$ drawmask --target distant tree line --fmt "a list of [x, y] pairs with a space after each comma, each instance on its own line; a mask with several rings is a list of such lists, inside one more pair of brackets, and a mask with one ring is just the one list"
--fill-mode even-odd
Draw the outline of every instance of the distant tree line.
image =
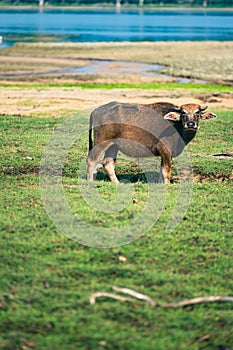
[[44, 4], [48, 5], [61, 6], [68, 6], [72, 5], [81, 6], [88, 6], [92, 5], [101, 6], [118, 6], [116, 7], [125, 6], [140, 6], [138, 7], [147, 6], [167, 6], [165, 7], [174, 6], [183, 6], [194, 7], [198, 6], [205, 7], [233, 7], [233, 0], [0, 0], [0, 4], [9, 5], [38, 5], [43, 6]]

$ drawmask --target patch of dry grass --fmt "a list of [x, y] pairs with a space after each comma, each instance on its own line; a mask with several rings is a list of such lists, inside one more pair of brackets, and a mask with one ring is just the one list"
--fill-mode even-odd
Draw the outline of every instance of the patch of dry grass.
[[18, 55], [20, 56], [10, 55], [12, 56], [5, 55], [1, 55], [1, 49], [0, 51], [0, 75], [5, 74], [33, 74], [48, 71], [68, 69], [75, 67], [81, 67], [89, 62], [88, 60], [74, 60], [52, 57], [54, 56], [48, 57], [34, 57], [33, 54], [26, 56]]
[[154, 63], [165, 65], [161, 72], [173, 76], [180, 76], [207, 80], [212, 82], [223, 83], [233, 83], [233, 41], [229, 42], [203, 41], [205, 42], [156, 42], [152, 43], [148, 42], [132, 43], [20, 43], [10, 48], [2, 49], [0, 55], [8, 56], [41, 57], [47, 58], [46, 64], [50, 64], [48, 58], [85, 59], [102, 59], [121, 60], [137, 62]]

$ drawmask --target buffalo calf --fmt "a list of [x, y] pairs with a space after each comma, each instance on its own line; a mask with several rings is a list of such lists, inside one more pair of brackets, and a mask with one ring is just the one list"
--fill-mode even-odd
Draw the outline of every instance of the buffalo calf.
[[[117, 183], [119, 183], [114, 170], [114, 165], [119, 151], [131, 157], [148, 157], [153, 155], [161, 157], [161, 170], [165, 184], [170, 184], [171, 170], [171, 158], [180, 155], [186, 145], [195, 137], [198, 127], [200, 119], [205, 120], [216, 117], [215, 113], [206, 112], [207, 106], [201, 106], [197, 104], [184, 104], [179, 107], [170, 103], [166, 103], [162, 102], [144, 105], [115, 102], [111, 102], [95, 109], [91, 114], [90, 118], [89, 141], [89, 153], [87, 159], [87, 180], [94, 180], [94, 176], [98, 167], [98, 162], [102, 154], [105, 152], [104, 158], [102, 163], [111, 181]], [[94, 143], [92, 137], [92, 133], [94, 133]]]

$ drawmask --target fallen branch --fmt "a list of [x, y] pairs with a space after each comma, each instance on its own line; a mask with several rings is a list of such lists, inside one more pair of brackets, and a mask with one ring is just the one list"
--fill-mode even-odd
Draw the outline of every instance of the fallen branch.
[[215, 158], [221, 160], [227, 159], [232, 160], [233, 158], [233, 154], [231, 153], [219, 153], [217, 154], [213, 154], [209, 155], [203, 154], [193, 154], [192, 157], [211, 158]]
[[233, 297], [229, 296], [207, 296], [205, 297], [201, 297], [189, 299], [178, 302], [165, 304], [164, 304], [160, 306], [167, 307], [181, 307], [198, 304], [202, 303], [219, 302], [233, 302]]
[[116, 294], [103, 292], [96, 292], [98, 293], [93, 293], [90, 298], [90, 302], [91, 304], [95, 304], [96, 299], [101, 297], [105, 297], [109, 298], [126, 302], [131, 302], [135, 301], [131, 298], [124, 297]]
[[[111, 288], [115, 291], [130, 295], [130, 296], [134, 297], [139, 300], [143, 300], [147, 302], [153, 306], [154, 307], [156, 306], [165, 308], [174, 307], [183, 307], [191, 305], [194, 305], [202, 303], [219, 302], [233, 302], [233, 296], [208, 296], [189, 299], [178, 302], [166, 303], [160, 303], [154, 300], [148, 296], [144, 294], [139, 293], [133, 290], [126, 288], [122, 288], [114, 286]], [[97, 292], [97, 293], [92, 294], [90, 298], [90, 304], [94, 304], [97, 298], [101, 297], [105, 297], [117, 300], [128, 302], [134, 302], [134, 299], [121, 296], [117, 294], [101, 292]]]
[[153, 306], [159, 306], [161, 305], [148, 296], [137, 292], [133, 290], [126, 288], [122, 288], [114, 286], [111, 288], [115, 291], [123, 293], [128, 294], [140, 300], [144, 300], [151, 304]]

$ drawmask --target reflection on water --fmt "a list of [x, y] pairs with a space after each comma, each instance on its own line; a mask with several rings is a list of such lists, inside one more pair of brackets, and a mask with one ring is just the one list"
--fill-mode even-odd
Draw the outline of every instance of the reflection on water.
[[49, 10], [45, 9], [42, 13], [37, 10], [0, 10], [0, 33], [4, 38], [5, 45], [9, 45], [15, 42], [28, 40], [32, 41], [40, 39], [46, 42], [46, 36], [50, 36], [48, 40], [88, 42], [111, 41], [160, 41], [183, 40], [233, 40], [233, 11], [171, 10], [150, 10], [145, 11], [131, 10], [122, 10], [119, 14], [112, 10]]
[[[94, 60], [94, 61], [84, 66], [77, 68], [73, 68], [65, 71], [66, 73], [87, 74], [100, 74], [115, 75], [131, 73], [138, 74], [145, 76], [158, 77], [166, 80], [169, 79], [174, 79], [174, 78], [165, 74], [159, 72], [164, 66], [156, 64], [152, 64], [133, 62], [118, 61], [100, 60]], [[206, 83], [206, 81], [202, 80], [185, 78], [181, 78], [177, 77], [177, 82], [184, 84], [192, 82], [190, 81], [201, 83]]]

